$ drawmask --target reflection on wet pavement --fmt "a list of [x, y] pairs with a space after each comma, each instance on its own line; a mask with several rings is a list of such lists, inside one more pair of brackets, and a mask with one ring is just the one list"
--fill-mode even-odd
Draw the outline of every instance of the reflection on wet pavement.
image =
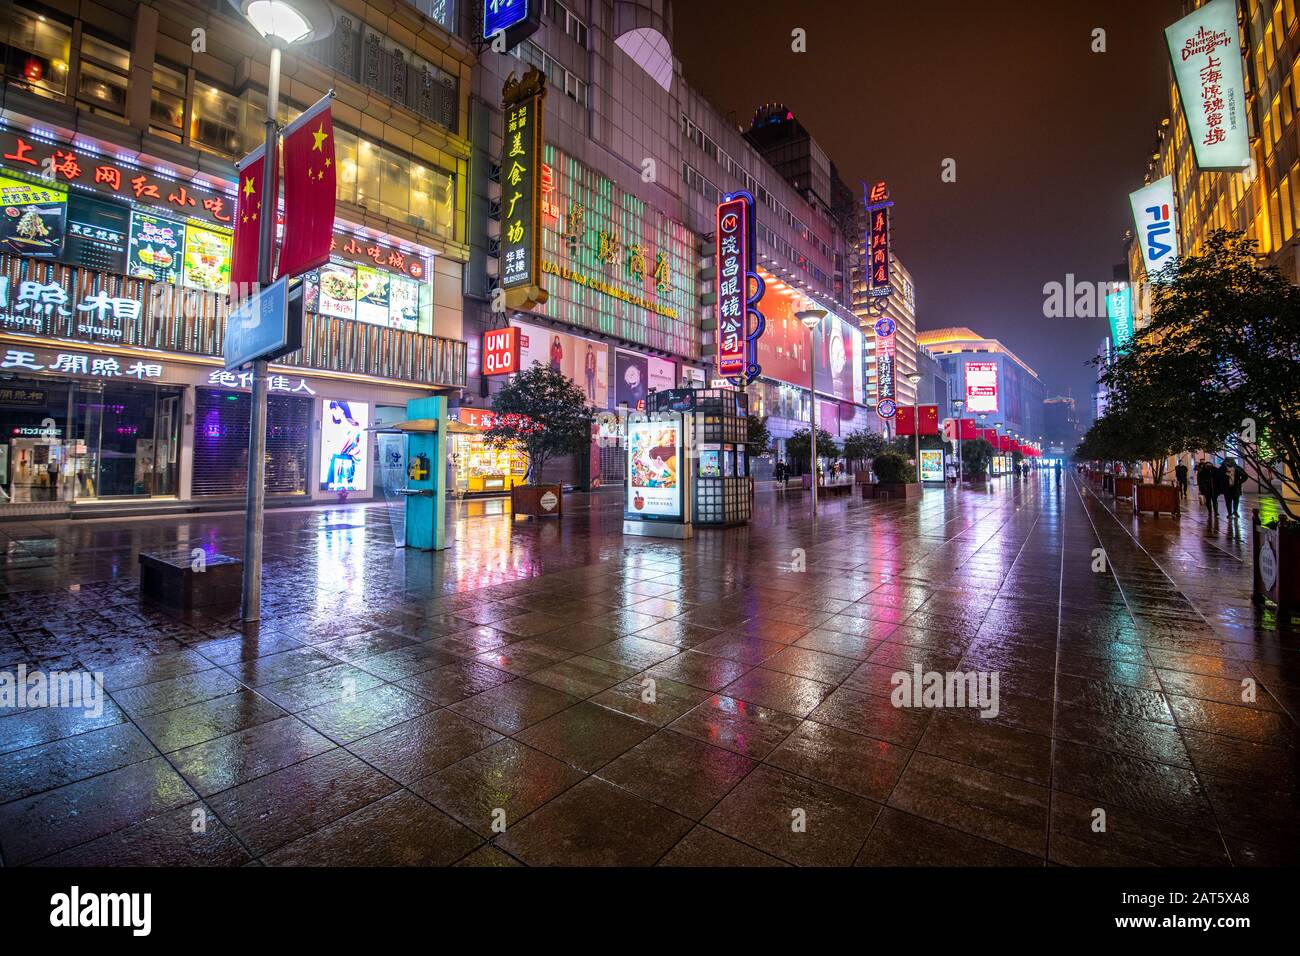
[[[512, 521], [504, 501], [462, 503], [451, 549], [436, 555], [395, 549], [382, 504], [269, 512], [261, 626], [241, 629], [232, 613], [177, 619], [139, 604], [136, 552], [174, 546], [239, 556], [243, 524], [238, 514], [0, 524], [0, 671], [101, 671], [107, 697], [99, 711], [32, 706], [0, 710], [0, 851], [4, 864], [246, 864], [1008, 865], [1273, 864], [1300, 857], [1296, 714], [1300, 713], [1299, 629], [1250, 604], [1249, 526], [1207, 526], [1202, 515], [1135, 519], [1068, 479], [1060, 488], [1041, 478], [995, 482], [987, 492], [929, 490], [920, 501], [831, 500], [814, 523], [802, 495], [761, 490], [753, 525], [680, 541], [622, 536], [617, 493], [570, 496], [561, 521]], [[893, 675], [920, 671], [997, 673], [997, 714], [970, 707], [895, 707]]]

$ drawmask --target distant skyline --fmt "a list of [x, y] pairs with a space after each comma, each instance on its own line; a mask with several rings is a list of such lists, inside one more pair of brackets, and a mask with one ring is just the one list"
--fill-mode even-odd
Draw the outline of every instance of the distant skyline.
[[[1124, 257], [1123, 234], [1131, 225], [1127, 194], [1140, 187], [1159, 121], [1168, 115], [1168, 60], [1162, 30], [1182, 14], [1178, 0], [1137, 3], [1106, 0], [1046, 7], [1004, 0], [975, 3], [940, 0], [923, 6], [812, 0], [801, 3], [751, 0], [740, 17], [730, 3], [674, 3], [674, 49], [688, 81], [724, 113], [732, 111], [745, 122], [763, 102], [783, 102], [821, 144], [855, 193], [860, 181], [887, 180], [893, 193], [895, 250], [916, 281], [919, 329], [967, 326], [983, 336], [1000, 340], [1035, 369], [1051, 394], [1071, 394], [1090, 419], [1095, 370], [1086, 365], [1108, 333], [1106, 318], [1045, 318], [1045, 284], [1108, 282]], [[791, 32], [806, 30], [807, 53], [791, 52]], [[956, 160], [956, 182], [940, 181], [943, 160]], [[1092, 53], [1094, 30], [1105, 30], [1106, 53]]]

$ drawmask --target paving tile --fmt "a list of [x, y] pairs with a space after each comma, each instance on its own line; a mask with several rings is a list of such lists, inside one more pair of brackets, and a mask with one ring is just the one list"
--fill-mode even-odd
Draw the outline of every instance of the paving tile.
[[514, 736], [521, 742], [567, 763], [587, 773], [594, 772], [653, 733], [654, 726], [589, 702], [581, 702], [519, 732]]
[[735, 753], [671, 731], [660, 731], [602, 768], [598, 776], [653, 802], [693, 819], [699, 820], [756, 765], [754, 761]]
[[412, 783], [409, 788], [485, 838], [494, 837], [493, 823], [500, 819], [508, 827], [584, 778], [584, 773], [565, 763], [511, 739], [504, 739], [436, 773]]
[[391, 685], [385, 685], [367, 689], [298, 713], [297, 717], [320, 733], [341, 744], [358, 740], [433, 710], [435, 706], [425, 698]]
[[842, 866], [851, 864], [863, 844], [880, 809], [880, 805], [863, 798], [763, 764], [755, 769], [704, 818], [705, 825], [790, 863], [807, 866]]
[[168, 759], [199, 794], [205, 797], [231, 788], [333, 749], [335, 744], [295, 717], [286, 715], [173, 752]]
[[714, 695], [670, 724], [671, 729], [703, 741], [760, 761], [786, 738], [801, 723], [798, 717], [722, 695]]
[[400, 783], [407, 784], [431, 774], [502, 739], [501, 734], [447, 710], [438, 710], [395, 725], [347, 744], [348, 750]]
[[491, 689], [451, 705], [453, 711], [507, 735], [515, 733], [552, 715], [577, 702], [579, 698], [525, 679], [520, 679]]
[[696, 826], [663, 857], [657, 865], [664, 867], [776, 867], [789, 866], [785, 862], [704, 826]]
[[1043, 859], [886, 806], [881, 812], [854, 865], [876, 867], [958, 867], [1043, 866]]
[[832, 726], [806, 720], [763, 762], [776, 767], [854, 793], [883, 804], [900, 776], [911, 754], [911, 750], [877, 739], [858, 735]]
[[384, 797], [266, 855], [263, 860], [268, 866], [445, 866], [462, 858], [483, 842], [478, 836], [409, 791], [401, 790]]
[[503, 850], [530, 866], [644, 866], [654, 864], [692, 828], [692, 821], [598, 778], [589, 777], [508, 829], [496, 841]]

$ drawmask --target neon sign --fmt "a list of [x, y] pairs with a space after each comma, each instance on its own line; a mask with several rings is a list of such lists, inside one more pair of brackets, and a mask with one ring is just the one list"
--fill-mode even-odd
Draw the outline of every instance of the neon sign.
[[758, 307], [764, 293], [764, 283], [755, 271], [756, 243], [754, 228], [754, 200], [750, 193], [742, 190], [723, 196], [717, 208], [716, 251], [718, 302], [717, 355], [718, 374], [740, 387], [757, 378], [762, 371], [757, 361], [757, 344], [764, 331], [765, 320]]

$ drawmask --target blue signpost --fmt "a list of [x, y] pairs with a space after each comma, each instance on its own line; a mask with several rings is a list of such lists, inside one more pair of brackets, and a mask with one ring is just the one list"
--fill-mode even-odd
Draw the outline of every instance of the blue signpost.
[[302, 348], [302, 320], [300, 287], [289, 290], [287, 276], [269, 285], [242, 303], [228, 318], [224, 346], [224, 363], [228, 371], [257, 360], [273, 360]]

